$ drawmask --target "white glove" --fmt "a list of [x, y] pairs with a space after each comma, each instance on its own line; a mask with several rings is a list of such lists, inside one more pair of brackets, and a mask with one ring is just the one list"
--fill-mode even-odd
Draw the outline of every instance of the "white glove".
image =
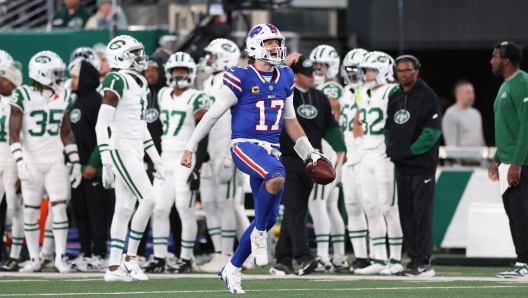
[[220, 170], [218, 176], [220, 183], [227, 183], [232, 179], [233, 173], [233, 168], [234, 164], [232, 160], [228, 158], [224, 158], [223, 164], [221, 165]]
[[165, 169], [163, 163], [154, 164], [155, 173], [154, 171], [153, 176], [157, 179], [162, 181], [163, 182], [165, 181], [166, 177]]
[[26, 182], [31, 183], [32, 179], [32, 175], [31, 174], [27, 168], [27, 164], [22, 160], [21, 160], [17, 162], [18, 177], [21, 181], [25, 181]]
[[72, 188], [76, 188], [80, 185], [82, 178], [81, 165], [78, 163], [73, 163], [70, 174], [70, 181], [72, 184]]
[[316, 167], [318, 160], [322, 159], [323, 160], [324, 160], [333, 166], [333, 163], [322, 153], [318, 151], [314, 151], [309, 154], [309, 160], [310, 158], [312, 162]]
[[101, 152], [101, 159], [103, 166], [103, 170], [102, 177], [103, 187], [106, 189], [111, 189], [115, 187], [115, 173], [113, 169], [113, 165], [111, 162], [111, 158], [110, 153], [108, 150]]

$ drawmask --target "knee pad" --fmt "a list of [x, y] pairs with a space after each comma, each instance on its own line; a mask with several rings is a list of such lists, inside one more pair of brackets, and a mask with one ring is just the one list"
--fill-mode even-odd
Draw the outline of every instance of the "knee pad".
[[24, 222], [28, 224], [33, 224], [38, 222], [40, 214], [40, 209], [38, 208], [25, 208], [24, 211]]
[[63, 222], [68, 220], [67, 215], [66, 208], [66, 204], [64, 203], [60, 203], [52, 206], [53, 218], [55, 222]]
[[118, 222], [124, 223], [128, 225], [129, 222], [134, 210], [130, 209], [118, 204], [116, 204], [114, 214], [114, 219]]
[[349, 217], [357, 217], [363, 214], [363, 207], [359, 202], [355, 202], [353, 203], [347, 203], [346, 206], [347, 213]]
[[8, 212], [11, 214], [12, 218], [16, 218], [19, 219], [23, 218], [23, 215], [24, 209], [18, 206], [15, 208], [8, 208]]
[[169, 219], [170, 213], [170, 208], [169, 210], [165, 209], [154, 209], [153, 213], [153, 217], [155, 220], [164, 221]]

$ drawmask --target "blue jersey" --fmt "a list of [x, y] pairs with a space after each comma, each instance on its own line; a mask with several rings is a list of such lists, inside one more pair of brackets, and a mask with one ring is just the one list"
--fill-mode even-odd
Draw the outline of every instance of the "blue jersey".
[[[293, 93], [294, 87], [294, 77], [293, 72], [288, 66], [276, 66], [273, 72], [266, 73], [258, 71], [253, 65], [243, 67], [231, 67], [225, 73], [223, 79], [224, 85], [232, 90], [238, 99], [238, 103], [231, 107], [232, 121], [232, 139], [242, 138], [245, 139], [255, 139], [268, 142], [274, 144], [278, 144], [283, 126], [283, 119], [282, 114], [285, 103], [285, 99]], [[264, 76], [272, 76], [271, 82], [266, 81]]]

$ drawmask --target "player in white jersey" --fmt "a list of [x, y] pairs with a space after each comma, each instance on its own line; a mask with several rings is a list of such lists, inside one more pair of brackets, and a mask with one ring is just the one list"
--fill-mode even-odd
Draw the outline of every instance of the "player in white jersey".
[[197, 188], [192, 187], [195, 179], [190, 179], [194, 170], [198, 174], [206, 154], [207, 140], [201, 142], [199, 148], [201, 160], [197, 160], [193, 168], [182, 167], [178, 162], [181, 157], [196, 125], [211, 105], [214, 99], [202, 92], [192, 88], [196, 75], [196, 65], [191, 56], [183, 52], [178, 52], [171, 55], [165, 66], [168, 87], [164, 87], [159, 91], [157, 100], [161, 111], [160, 118], [163, 125], [163, 134], [161, 138], [162, 154], [162, 159], [166, 167], [168, 181], [162, 185], [158, 181], [154, 182], [157, 200], [152, 219], [152, 225], [154, 245], [154, 260], [146, 270], [153, 272], [163, 272], [165, 260], [167, 256], [167, 242], [170, 232], [169, 219], [171, 207], [175, 205], [182, 223], [181, 248], [180, 257], [175, 266], [167, 266], [168, 272], [179, 273], [190, 273], [192, 269], [192, 263], [193, 251], [197, 233], [197, 224], [194, 209]]
[[[345, 227], [344, 222], [338, 208], [339, 189], [334, 182], [326, 186], [315, 184], [308, 203], [308, 207], [313, 221], [315, 235], [317, 243], [317, 255], [316, 260], [320, 263], [316, 271], [326, 271], [349, 272], [349, 267], [345, 261]], [[320, 45], [313, 50], [310, 55], [310, 60], [314, 63], [316, 88], [320, 90], [329, 98], [336, 121], [339, 121], [340, 111], [340, 103], [343, 93], [343, 88], [336, 80], [336, 76], [339, 71], [340, 58], [336, 50], [332, 46], [324, 45]], [[342, 164], [343, 160], [338, 161], [336, 153], [327, 141], [323, 139], [322, 144], [322, 150], [334, 164]], [[333, 259], [330, 261], [329, 252], [329, 244], [331, 240], [334, 251]], [[342, 167], [337, 166], [337, 172]]]
[[8, 210], [6, 214], [10, 217], [12, 222], [10, 235], [12, 240], [10, 255], [5, 261], [0, 270], [5, 271], [19, 271], [18, 261], [22, 247], [24, 234], [23, 207], [22, 197], [18, 195], [16, 186], [18, 178], [16, 163], [9, 148], [9, 135], [10, 103], [14, 89], [22, 84], [22, 74], [17, 68], [11, 66], [0, 69], [0, 192], [0, 203], [5, 192]]
[[[62, 273], [68, 273], [72, 268], [66, 261], [66, 245], [68, 230], [68, 220], [66, 212], [66, 204], [68, 196], [68, 190], [66, 186], [68, 175], [62, 152], [65, 150], [72, 165], [71, 175], [72, 187], [77, 187], [82, 177], [76, 143], [69, 122], [69, 110], [71, 103], [70, 92], [61, 86], [66, 71], [66, 67], [62, 60], [56, 53], [49, 51], [44, 51], [36, 54], [29, 61], [29, 76], [32, 80], [31, 85], [23, 85], [15, 90], [11, 103], [11, 112], [9, 125], [10, 149], [17, 164], [18, 176], [22, 183], [22, 191], [24, 199], [24, 228], [27, 245], [30, 255], [30, 260], [19, 272], [36, 272], [41, 270], [41, 264], [38, 257], [40, 232], [38, 224], [42, 191], [45, 186], [51, 202], [51, 212], [53, 216], [53, 233], [56, 248], [55, 267]], [[24, 145], [20, 143], [22, 138]]]
[[[96, 128], [97, 139], [103, 166], [103, 175], [102, 179], [104, 188], [111, 188], [115, 186], [116, 204], [110, 232], [111, 236], [111, 245], [109, 265], [104, 277], [104, 281], [123, 281], [128, 282], [136, 280], [145, 281], [149, 278], [144, 274], [138, 263], [137, 252], [139, 244], [149, 219], [155, 206], [155, 191], [144, 168], [143, 159], [145, 152], [150, 156], [156, 170], [154, 177], [161, 180], [165, 177], [163, 164], [150, 136], [145, 119], [146, 105], [146, 97], [148, 89], [147, 80], [138, 73], [146, 68], [146, 58], [143, 45], [135, 39], [126, 35], [120, 35], [111, 40], [107, 47], [106, 53], [109, 64], [113, 71], [107, 74], [103, 82], [104, 95], [98, 117]], [[131, 220], [127, 254], [122, 255], [129, 223]], [[139, 202], [137, 209], [134, 213], [137, 201]], [[112, 133], [109, 137], [109, 128]]]
[[354, 139], [353, 128], [353, 123], [357, 110], [355, 99], [356, 95], [362, 90], [359, 68], [360, 63], [368, 52], [363, 49], [353, 49], [346, 54], [343, 60], [341, 71], [341, 75], [345, 84], [343, 96], [341, 100], [341, 123], [343, 130], [343, 135], [347, 151], [347, 160], [343, 165], [341, 173], [341, 180], [348, 220], [348, 230], [354, 253], [356, 260], [350, 265], [350, 273], [359, 268], [369, 267], [367, 241], [367, 223], [359, 195], [360, 176], [357, 172], [359, 170], [357, 166], [362, 156], [361, 148], [357, 148], [361, 141], [361, 138]]
[[[233, 253], [234, 241], [237, 228], [234, 204], [234, 195], [236, 191], [235, 167], [230, 153], [231, 135], [231, 113], [228, 111], [218, 120], [209, 133], [209, 144], [207, 149], [210, 159], [202, 168], [200, 188], [201, 202], [206, 215], [206, 221], [209, 233], [213, 243], [215, 253], [211, 261], [199, 267], [200, 271], [212, 273], [218, 272], [227, 262]], [[240, 56], [240, 51], [237, 45], [232, 41], [220, 38], [214, 40], [204, 49], [206, 56], [202, 62], [203, 69], [208, 76], [205, 80], [203, 86], [204, 90], [208, 95], [213, 96], [218, 93], [223, 85], [223, 76], [228, 67], [237, 66]]]
[[[353, 273], [362, 274], [395, 274], [403, 269], [401, 262], [402, 234], [395, 190], [394, 171], [394, 165], [386, 155], [386, 148], [383, 130], [387, 116], [388, 96], [397, 89], [399, 85], [388, 83], [394, 80], [393, 75], [394, 60], [388, 55], [382, 52], [369, 52], [360, 64], [360, 68], [363, 74], [364, 86], [356, 98], [357, 110], [354, 120], [354, 135], [358, 137], [363, 135], [361, 146], [364, 155], [358, 165], [361, 179], [360, 186], [360, 192], [364, 208], [368, 221], [368, 225], [373, 257], [372, 263], [369, 267], [355, 269]], [[386, 246], [386, 235], [389, 239], [390, 261], [388, 260]]]

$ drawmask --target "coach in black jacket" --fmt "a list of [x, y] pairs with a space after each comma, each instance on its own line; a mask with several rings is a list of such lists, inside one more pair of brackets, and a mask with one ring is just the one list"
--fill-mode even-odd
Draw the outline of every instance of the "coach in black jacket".
[[73, 212], [78, 230], [81, 247], [81, 253], [86, 257], [94, 256], [93, 260], [88, 264], [89, 268], [79, 267], [80, 271], [101, 269], [107, 252], [107, 238], [114, 210], [115, 200], [115, 194], [113, 189], [106, 190], [101, 183], [102, 165], [96, 139], [95, 127], [102, 99], [100, 94], [95, 90], [99, 85], [99, 72], [88, 61], [74, 61], [69, 67], [72, 78], [72, 91], [77, 94], [77, 98], [72, 107], [69, 114], [71, 127], [75, 137], [83, 173], [83, 178], [78, 188], [72, 190], [72, 202]]
[[439, 140], [441, 133], [441, 108], [439, 100], [434, 91], [424, 82], [418, 78], [420, 63], [415, 57], [407, 55], [396, 58], [396, 73], [401, 87], [389, 97], [385, 130], [387, 146], [387, 155], [395, 165], [400, 219], [403, 232], [403, 243], [411, 260], [406, 269], [397, 274], [407, 276], [434, 276], [435, 272], [431, 267], [429, 258], [432, 252], [432, 225], [435, 185], [435, 175], [439, 153]]
[[[307, 209], [309, 196], [314, 184], [306, 174], [305, 165], [293, 148], [295, 144], [284, 130], [280, 138], [280, 146], [282, 154], [282, 162], [286, 171], [286, 181], [282, 198], [282, 203], [284, 207], [284, 214], [279, 238], [276, 248], [276, 262], [270, 273], [280, 275], [293, 275], [298, 274], [293, 270], [292, 263], [294, 259], [300, 264], [299, 275], [305, 275], [313, 272], [318, 265], [311, 254], [307, 241], [305, 231], [305, 217]], [[301, 57], [291, 66], [295, 74], [296, 80], [296, 87], [294, 91], [293, 103], [296, 111], [298, 121], [305, 132], [310, 142], [315, 149], [321, 150], [322, 146], [321, 142], [324, 137], [339, 156], [345, 152], [345, 147], [340, 128], [333, 115], [329, 100], [321, 91], [314, 88], [314, 70], [313, 63], [305, 57]]]

